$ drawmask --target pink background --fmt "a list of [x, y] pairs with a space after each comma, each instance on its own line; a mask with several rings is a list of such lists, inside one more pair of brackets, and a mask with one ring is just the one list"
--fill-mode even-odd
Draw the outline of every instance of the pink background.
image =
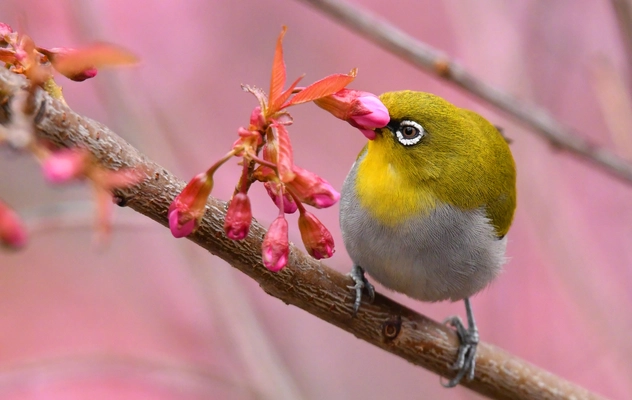
[[[351, 87], [377, 93], [401, 89], [427, 90], [484, 115], [514, 140], [512, 147], [518, 169], [518, 210], [509, 238], [509, 262], [503, 275], [473, 301], [482, 339], [610, 398], [626, 399], [632, 391], [632, 246], [632, 188], [553, 148], [498, 111], [430, 75], [417, 70], [297, 1], [50, 1], [4, 0], [0, 5], [1, 20], [26, 31], [43, 47], [78, 47], [100, 39], [128, 47], [143, 60], [135, 69], [103, 71], [94, 79], [80, 84], [60, 78], [68, 102], [76, 111], [103, 122], [184, 180], [203, 170], [230, 148], [239, 126], [246, 125], [256, 99], [240, 90], [240, 82], [267, 88], [274, 43], [283, 23], [290, 27], [284, 44], [289, 79], [306, 72], [305, 83], [358, 66], [360, 74]], [[257, 284], [186, 240], [173, 240], [168, 230], [127, 209], [115, 209], [114, 237], [105, 249], [92, 246], [90, 191], [86, 187], [50, 188], [44, 184], [35, 161], [2, 150], [0, 196], [27, 218], [32, 229], [30, 246], [18, 253], [0, 252], [0, 399], [82, 398], [157, 399], [365, 399], [478, 398], [467, 389], [442, 389], [439, 378], [265, 294]], [[629, 79], [615, 18], [608, 1], [418, 1], [392, 2], [358, 1], [414, 36], [447, 52], [480, 78], [523, 99], [540, 105], [584, 136], [631, 159], [630, 137], [610, 135], [596, 95], [595, 69], [605, 62]], [[291, 109], [296, 122], [291, 128], [296, 164], [320, 174], [338, 189], [365, 139], [360, 133], [310, 104]], [[351, 267], [337, 228], [337, 207], [316, 212], [331, 229], [339, 248], [327, 264], [344, 273]], [[464, 311], [462, 303], [425, 304], [379, 289], [394, 298], [438, 320]], [[214, 195], [227, 200], [240, 171], [233, 162], [217, 173]], [[266, 225], [275, 217], [275, 209], [259, 185], [252, 190], [255, 217]], [[301, 242], [293, 218], [290, 240]]]

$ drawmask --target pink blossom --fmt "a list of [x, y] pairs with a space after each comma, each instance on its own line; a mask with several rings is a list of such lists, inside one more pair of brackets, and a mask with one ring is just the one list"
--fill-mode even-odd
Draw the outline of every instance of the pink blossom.
[[228, 238], [235, 240], [243, 240], [248, 234], [252, 219], [252, 212], [249, 197], [244, 193], [237, 193], [231, 201], [225, 218], [224, 229]]
[[169, 208], [168, 214], [169, 226], [172, 234], [175, 238], [179, 238], [187, 236], [195, 230], [196, 226], [196, 220], [192, 219], [182, 224], [180, 222], [180, 213], [175, 207], [173, 202]]
[[331, 234], [323, 224], [312, 214], [306, 211], [299, 216], [298, 224], [303, 242], [308, 253], [313, 257], [317, 259], [329, 258], [334, 254], [334, 242]]
[[286, 183], [286, 187], [302, 202], [317, 208], [326, 208], [335, 204], [340, 199], [340, 194], [326, 181], [317, 175], [309, 171], [303, 169], [294, 165], [293, 170], [295, 177], [292, 181]]
[[27, 241], [27, 235], [26, 230], [17, 214], [7, 205], [0, 201], [0, 244], [7, 246], [7, 247], [16, 249], [24, 246]]
[[289, 254], [288, 223], [282, 214], [274, 220], [264, 238], [262, 246], [262, 260], [264, 265], [272, 272], [277, 272], [284, 268], [288, 262]]
[[63, 149], [53, 153], [43, 161], [42, 168], [45, 179], [50, 182], [56, 184], [65, 183], [76, 178], [83, 177], [89, 162], [89, 156], [85, 150], [71, 149]]
[[279, 183], [271, 182], [264, 182], [264, 186], [268, 194], [272, 200], [275, 204], [279, 205], [279, 193], [283, 191], [283, 212], [286, 214], [291, 214], [297, 211], [297, 204], [289, 193], [285, 191], [283, 185]]
[[204, 214], [206, 203], [213, 186], [213, 179], [205, 173], [200, 173], [194, 177], [174, 200], [170, 206], [168, 213], [170, 229], [174, 237], [178, 238], [186, 236], [193, 232], [197, 227]]
[[386, 126], [390, 120], [388, 110], [376, 95], [367, 92], [349, 89], [342, 89], [334, 94], [314, 101], [319, 106], [338, 118], [346, 121], [356, 128], [360, 129], [365, 136], [370, 139], [375, 139], [375, 134], [374, 129]]

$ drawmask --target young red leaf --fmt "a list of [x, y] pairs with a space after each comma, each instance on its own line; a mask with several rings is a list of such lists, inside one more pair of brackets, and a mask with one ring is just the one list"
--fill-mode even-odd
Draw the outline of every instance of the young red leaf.
[[349, 74], [337, 74], [331, 75], [313, 83], [298, 93], [282, 107], [286, 107], [311, 101], [327, 96], [329, 96], [343, 89], [355, 79], [357, 73], [357, 69], [353, 69]]
[[269, 117], [273, 115], [284, 107], [283, 103], [291, 96], [292, 92], [301, 79], [305, 76], [303, 75], [298, 78], [291, 84], [289, 88], [282, 93], [273, 101], [271, 101], [269, 106], [268, 113]]
[[[273, 62], [270, 87], [269, 98], [268, 103], [270, 106], [276, 102], [277, 98], [281, 95], [286, 79], [286, 70], [283, 55], [282, 40], [287, 30], [287, 26], [283, 26], [282, 30], [277, 40]], [[270, 115], [271, 106], [266, 112], [266, 115]]]
[[268, 101], [266, 93], [261, 89], [257, 87], [242, 84], [241, 86], [242, 90], [250, 93], [254, 95], [257, 99], [259, 103], [262, 110], [266, 110], [268, 106]]
[[272, 129], [277, 142], [277, 166], [279, 178], [285, 183], [292, 181], [294, 179], [295, 175], [293, 171], [293, 152], [288, 132], [284, 126], [275, 122], [271, 126]]
[[6, 63], [12, 64], [16, 61], [14, 52], [10, 50], [2, 48], [0, 48], [0, 61]]

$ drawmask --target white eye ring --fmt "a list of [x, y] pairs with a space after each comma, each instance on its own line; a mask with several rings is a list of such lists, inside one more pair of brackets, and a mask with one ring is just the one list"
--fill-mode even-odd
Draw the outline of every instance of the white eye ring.
[[[418, 123], [414, 121], [410, 120], [402, 120], [399, 125], [399, 129], [395, 133], [399, 142], [405, 146], [411, 146], [416, 144], [422, 139], [425, 134], [424, 128]], [[416, 134], [412, 136], [408, 135], [405, 137], [401, 130], [406, 127], [410, 127], [414, 128], [417, 132]]]

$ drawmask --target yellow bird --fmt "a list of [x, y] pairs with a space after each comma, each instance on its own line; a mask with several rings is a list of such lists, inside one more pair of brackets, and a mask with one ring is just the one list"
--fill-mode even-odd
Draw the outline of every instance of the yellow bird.
[[422, 92], [400, 91], [381, 94], [380, 99], [388, 110], [390, 120], [386, 126], [367, 136], [370, 140], [359, 155], [344, 183], [341, 194], [340, 219], [344, 244], [354, 264], [351, 273], [356, 294], [355, 311], [359, 309], [363, 289], [373, 296], [374, 289], [364, 276], [365, 271], [386, 287], [422, 301], [465, 300], [468, 323], [467, 328], [457, 316], [447, 320], [456, 330], [461, 342], [457, 359], [453, 367], [458, 373], [444, 386], [453, 387], [466, 375], [470, 379], [474, 377], [476, 350], [479, 338], [469, 298], [487, 286], [500, 272], [505, 261], [506, 235], [510, 227], [516, 205], [516, 175], [514, 161], [506, 141], [497, 129], [477, 113], [457, 107], [438, 96]]

